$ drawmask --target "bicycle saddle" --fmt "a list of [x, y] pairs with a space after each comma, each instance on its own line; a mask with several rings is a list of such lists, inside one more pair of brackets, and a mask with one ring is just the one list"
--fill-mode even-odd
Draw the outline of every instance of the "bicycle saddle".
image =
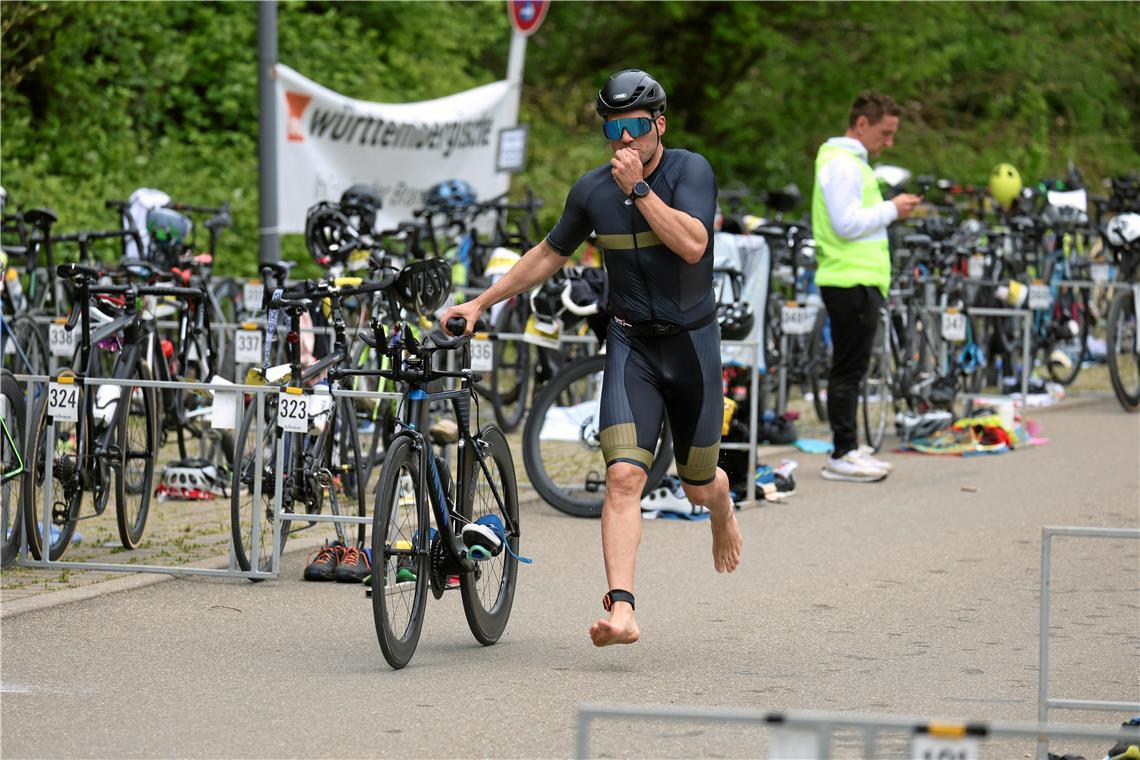
[[57, 267], [57, 274], [61, 277], [68, 279], [75, 280], [83, 278], [97, 279], [101, 274], [100, 270], [92, 267], [74, 263], [62, 264]]
[[24, 221], [36, 227], [47, 228], [54, 224], [58, 221], [58, 216], [52, 209], [44, 208], [31, 209], [23, 213], [23, 217]]

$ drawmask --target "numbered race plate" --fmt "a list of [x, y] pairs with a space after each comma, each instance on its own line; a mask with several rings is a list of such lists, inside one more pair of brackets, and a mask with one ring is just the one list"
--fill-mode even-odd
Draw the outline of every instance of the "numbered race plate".
[[948, 308], [942, 313], [941, 320], [941, 333], [943, 338], [948, 341], [957, 343], [964, 342], [967, 336], [967, 324], [966, 315], [962, 314], [957, 308]]
[[64, 323], [54, 323], [49, 325], [49, 349], [52, 356], [69, 358], [74, 355], [76, 340], [76, 332], [67, 330]]
[[1052, 304], [1052, 296], [1049, 287], [1043, 283], [1034, 283], [1029, 285], [1027, 304], [1029, 309], [1036, 310], [1041, 310], [1050, 308]]
[[818, 307], [801, 306], [796, 302], [786, 302], [781, 309], [781, 327], [784, 334], [791, 335], [802, 335], [809, 334], [813, 328]]
[[301, 393], [299, 388], [289, 388], [279, 392], [278, 399], [278, 427], [283, 431], [288, 432], [303, 433], [307, 432], [309, 427], [308, 408], [308, 402], [309, 398]]
[[263, 333], [253, 325], [244, 325], [235, 334], [235, 361], [239, 364], [261, 364], [263, 357]]
[[63, 421], [78, 422], [78, 410], [80, 386], [74, 383], [72, 378], [61, 378], [61, 382], [50, 381], [47, 414], [57, 421]]
[[976, 760], [979, 756], [979, 743], [976, 738], [967, 736], [957, 737], [941, 737], [924, 734], [916, 734], [912, 737], [910, 757], [919, 760]]
[[260, 311], [262, 306], [264, 294], [264, 285], [259, 281], [251, 281], [243, 284], [243, 304], [246, 311], [250, 313], [254, 313]]
[[1108, 281], [1110, 277], [1110, 271], [1109, 264], [1102, 262], [1095, 262], [1091, 264], [1090, 272], [1092, 281], [1099, 283], [1103, 283]]
[[493, 344], [489, 339], [477, 337], [471, 340], [469, 344], [470, 348], [470, 369], [477, 372], [490, 372], [493, 368]]

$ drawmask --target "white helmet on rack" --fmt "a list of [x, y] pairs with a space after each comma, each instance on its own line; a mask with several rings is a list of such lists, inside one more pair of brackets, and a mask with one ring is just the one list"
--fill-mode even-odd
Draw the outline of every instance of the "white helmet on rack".
[[1116, 216], [1107, 223], [1106, 236], [1110, 245], [1117, 248], [1122, 248], [1130, 246], [1140, 240], [1140, 214], [1134, 213], [1127, 213]]

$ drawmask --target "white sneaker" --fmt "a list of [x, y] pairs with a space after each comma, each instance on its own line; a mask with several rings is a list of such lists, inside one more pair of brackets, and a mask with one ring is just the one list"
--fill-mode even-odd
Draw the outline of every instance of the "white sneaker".
[[837, 459], [829, 456], [820, 473], [824, 479], [854, 482], [877, 482], [887, 478], [888, 472], [877, 467], [864, 460], [856, 449]]
[[861, 459], [874, 467], [889, 473], [893, 470], [893, 463], [878, 459], [873, 456], [875, 452], [873, 448], [864, 444], [857, 449], [858, 454]]

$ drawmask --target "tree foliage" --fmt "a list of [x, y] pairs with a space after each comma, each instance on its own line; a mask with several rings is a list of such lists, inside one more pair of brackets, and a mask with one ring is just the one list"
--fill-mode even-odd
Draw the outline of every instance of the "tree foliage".
[[[591, 103], [607, 74], [622, 67], [645, 67], [661, 80], [670, 95], [667, 144], [696, 149], [710, 158], [722, 187], [739, 183], [762, 189], [795, 181], [807, 191], [817, 144], [843, 129], [849, 102], [868, 86], [889, 93], [908, 108], [890, 160], [918, 171], [983, 183], [991, 165], [1011, 161], [1028, 178], [1059, 175], [1071, 159], [1090, 179], [1138, 168], [1140, 157], [1140, 7], [1133, 3], [824, 3], [556, 2], [528, 47], [521, 119], [531, 124], [531, 162], [515, 186], [530, 185], [547, 201], [544, 222], [553, 222], [572, 179], [607, 158]], [[237, 227], [224, 240], [223, 269], [252, 273], [257, 249], [257, 90], [256, 5], [252, 3], [151, 2], [4, 2], [0, 7], [0, 89], [2, 183], [20, 206], [54, 206], [64, 229], [109, 226], [115, 221], [102, 202], [150, 185], [193, 203], [231, 202]], [[437, 97], [499, 79], [505, 70], [510, 26], [501, 2], [280, 2], [278, 6], [279, 60], [345, 95], [387, 103]], [[301, 242], [291, 236], [283, 246], [290, 258], [304, 258]]]

